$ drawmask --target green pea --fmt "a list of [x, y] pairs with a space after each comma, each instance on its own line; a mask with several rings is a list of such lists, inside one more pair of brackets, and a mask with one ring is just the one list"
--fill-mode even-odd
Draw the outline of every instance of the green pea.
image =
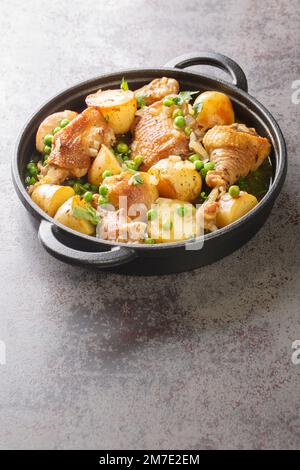
[[179, 216], [183, 217], [185, 215], [189, 212], [189, 208], [183, 205], [181, 206], [180, 206], [176, 208], [176, 212]]
[[184, 131], [187, 136], [190, 136], [191, 132], [192, 134], [192, 129], [189, 127], [185, 127]]
[[38, 168], [36, 167], [35, 163], [32, 162], [27, 165], [27, 169], [30, 176], [37, 176], [38, 172]]
[[49, 155], [51, 152], [51, 147], [47, 145], [46, 145], [43, 150], [44, 154]]
[[35, 184], [37, 180], [36, 179], [34, 176], [27, 176], [25, 179], [25, 184], [28, 186]]
[[56, 127], [53, 131], [53, 133], [54, 135], [60, 131], [61, 129], [61, 127]]
[[214, 162], [208, 162], [204, 164], [204, 169], [207, 171], [205, 172], [211, 171], [213, 170], [215, 166]]
[[98, 186], [93, 184], [91, 184], [90, 187], [91, 191], [96, 192], [98, 191]]
[[147, 217], [149, 221], [154, 220], [157, 218], [157, 211], [154, 209], [150, 209], [147, 213]]
[[173, 98], [167, 98], [163, 101], [163, 105], [169, 107], [173, 105], [174, 103], [172, 99]]
[[194, 162], [195, 168], [198, 172], [199, 171], [204, 167], [204, 165], [202, 161], [201, 160], [197, 160]]
[[117, 146], [117, 151], [122, 154], [124, 154], [128, 152], [129, 148], [127, 144], [123, 142], [119, 142]]
[[108, 187], [105, 185], [101, 185], [99, 188], [99, 194], [104, 197], [106, 197], [106, 196], [108, 192]]
[[137, 155], [134, 159], [134, 163], [136, 164], [137, 168], [143, 163], [143, 157], [139, 155]]
[[49, 134], [47, 134], [46, 136], [45, 134], [43, 141], [46, 146], [50, 146], [51, 147], [53, 140], [53, 135]]
[[87, 202], [91, 202], [93, 198], [93, 193], [89, 191], [88, 191], [83, 195], [83, 199]]
[[200, 171], [201, 175], [205, 180], [207, 174], [207, 170], [204, 168], [206, 167], [202, 168]]
[[102, 178], [104, 179], [108, 177], [112, 176], [112, 172], [109, 170], [105, 170], [102, 174]]
[[189, 157], [189, 161], [192, 161], [190, 162], [195, 163], [195, 161], [201, 160], [200, 155], [198, 154], [194, 154]]
[[68, 119], [63, 119], [60, 123], [60, 127], [63, 128], [67, 126], [70, 122], [70, 120]]
[[129, 158], [130, 158], [128, 154], [123, 154], [121, 157], [121, 158], [124, 162], [129, 160]]
[[183, 116], [183, 112], [182, 109], [179, 108], [175, 110], [174, 111], [172, 115], [173, 120], [174, 119], [179, 116]]
[[146, 244], [155, 244], [156, 243], [155, 239], [151, 238], [146, 238], [145, 241]]
[[239, 186], [235, 185], [234, 185], [230, 186], [230, 187], [228, 191], [231, 197], [235, 198], [239, 196], [240, 192], [240, 190]]
[[174, 120], [174, 122], [173, 120], [175, 126], [179, 128], [184, 128], [186, 126], [186, 122], [184, 117], [182, 116], [177, 116]]
[[126, 162], [126, 165], [128, 169], [136, 171], [138, 170], [138, 168], [134, 161], [130, 160]]
[[99, 204], [101, 205], [106, 204], [108, 203], [108, 199], [107, 198], [100, 195], [98, 201]]

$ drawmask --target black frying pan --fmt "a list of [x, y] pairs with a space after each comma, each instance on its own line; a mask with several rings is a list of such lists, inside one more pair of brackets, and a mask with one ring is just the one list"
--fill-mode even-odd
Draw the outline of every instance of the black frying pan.
[[[122, 273], [153, 274], [186, 271], [211, 263], [229, 254], [244, 244], [256, 233], [266, 220], [284, 183], [287, 167], [287, 159], [284, 139], [278, 124], [267, 109], [247, 93], [247, 81], [244, 73], [237, 63], [227, 57], [217, 53], [207, 52], [177, 57], [160, 69], [148, 69], [126, 70], [116, 73], [102, 76], [86, 81], [64, 91], [53, 98], [34, 114], [22, 131], [17, 143], [12, 163], [12, 173], [15, 189], [20, 199], [30, 213], [40, 221], [38, 232], [41, 243], [50, 254], [65, 262], [100, 269], [111, 269]], [[271, 158], [273, 169], [273, 179], [269, 191], [255, 208], [243, 217], [231, 225], [212, 233], [205, 235], [203, 247], [199, 249], [186, 250], [187, 242], [180, 242], [152, 245], [123, 244], [102, 240], [79, 233], [55, 221], [45, 213], [35, 204], [27, 193], [24, 183], [25, 168], [33, 153], [35, 144], [35, 134], [40, 123], [47, 115], [64, 109], [83, 110], [85, 97], [99, 89], [118, 88], [122, 77], [126, 77], [131, 89], [139, 88], [155, 78], [163, 76], [173, 77], [179, 81], [181, 90], [216, 90], [226, 93], [232, 100], [236, 116], [249, 127], [255, 127], [259, 134], [268, 137], [272, 144]], [[198, 64], [213, 65], [226, 71], [231, 77], [231, 83], [205, 75], [183, 71], [186, 67]]]

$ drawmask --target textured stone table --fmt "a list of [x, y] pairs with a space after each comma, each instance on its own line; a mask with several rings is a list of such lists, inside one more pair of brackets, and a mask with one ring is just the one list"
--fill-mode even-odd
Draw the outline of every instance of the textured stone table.
[[[7, 448], [251, 448], [300, 448], [300, 367], [291, 362], [292, 342], [300, 338], [299, 155], [299, 129], [300, 105], [291, 104], [292, 82], [300, 78], [299, 58], [300, 44], [298, 1], [158, 1], [39, 1], [3, 0], [0, 7], [1, 83], [1, 206], [0, 339], [6, 343], [6, 365], [0, 365], [0, 448]], [[268, 221], [258, 235], [241, 250], [213, 265], [193, 272], [163, 277], [141, 278], [92, 272], [62, 264], [48, 255], [42, 248], [24, 210], [13, 191], [9, 167], [16, 136], [25, 120], [44, 101], [61, 89], [98, 74], [129, 67], [159, 66], [174, 56], [196, 50], [216, 50], [232, 57], [244, 68], [249, 81], [249, 91], [270, 108], [282, 127], [287, 141], [290, 165], [285, 187]]]

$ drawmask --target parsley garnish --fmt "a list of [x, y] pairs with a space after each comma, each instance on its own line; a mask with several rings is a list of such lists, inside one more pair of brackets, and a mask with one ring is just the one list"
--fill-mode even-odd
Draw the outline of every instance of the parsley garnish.
[[73, 213], [74, 217], [82, 219], [87, 221], [93, 224], [93, 225], [97, 225], [100, 222], [101, 218], [100, 214], [91, 206], [84, 207], [76, 206], [73, 209]]
[[137, 174], [136, 174], [132, 177], [132, 181], [133, 185], [137, 185], [145, 183], [144, 182], [144, 181], [142, 177], [138, 172]]
[[129, 89], [128, 83], [127, 82], [123, 76], [121, 83], [121, 86], [120, 86], [123, 91], [128, 91]]
[[195, 116], [197, 117], [200, 112], [201, 112], [203, 107], [203, 103], [201, 102], [197, 103], [197, 104], [193, 106], [193, 108], [195, 112]]
[[138, 108], [141, 108], [145, 106], [146, 104], [145, 99], [144, 101], [145, 96], [141, 96], [137, 97], [137, 100]]

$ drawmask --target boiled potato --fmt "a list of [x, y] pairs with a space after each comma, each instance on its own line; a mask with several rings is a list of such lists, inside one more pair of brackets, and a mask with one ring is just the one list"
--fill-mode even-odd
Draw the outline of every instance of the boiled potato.
[[107, 200], [116, 208], [120, 208], [120, 197], [125, 197], [124, 203], [125, 201], [129, 212], [129, 216], [135, 217], [133, 212], [134, 208], [133, 205], [137, 204], [141, 204], [148, 210], [158, 197], [158, 191], [156, 186], [157, 182], [155, 177], [144, 172], [133, 173], [128, 171], [125, 171], [120, 174], [106, 178], [103, 183], [107, 188]]
[[157, 186], [160, 196], [167, 198], [177, 199], [185, 201], [192, 201], [201, 193], [202, 181], [200, 174], [195, 168], [194, 164], [188, 160], [184, 161], [178, 156], [171, 156], [161, 160], [149, 169], [149, 173], [157, 176], [159, 181]]
[[93, 235], [95, 232], [95, 226], [89, 222], [83, 219], [74, 216], [73, 211], [76, 206], [82, 207], [86, 207], [87, 204], [78, 196], [73, 196], [66, 201], [58, 210], [55, 215], [54, 219], [66, 226], [81, 233], [89, 235]]
[[94, 94], [90, 95], [86, 98], [86, 104], [100, 110], [104, 118], [114, 131], [117, 134], [123, 134], [128, 132], [133, 122], [137, 107], [137, 101], [133, 92], [129, 90], [125, 91], [121, 89], [117, 89], [115, 90], [108, 90], [102, 91], [100, 90]]
[[79, 113], [69, 110], [58, 112], [50, 115], [43, 120], [38, 129], [36, 136], [36, 149], [43, 154], [43, 150], [45, 146], [44, 141], [44, 137], [48, 134], [52, 134], [54, 129], [59, 126], [61, 121], [65, 119], [73, 120]]
[[35, 203], [49, 215], [52, 217], [54, 216], [60, 206], [66, 202], [69, 198], [75, 194], [73, 188], [69, 186], [64, 186], [45, 184], [41, 184], [35, 188], [32, 194], [32, 198]]
[[103, 179], [102, 175], [105, 170], [110, 170], [113, 175], [120, 173], [122, 169], [118, 161], [113, 153], [109, 148], [104, 145], [102, 145], [99, 153], [93, 162], [89, 170], [88, 175], [88, 180], [90, 184], [99, 185]]
[[157, 243], [180, 241], [194, 237], [196, 234], [196, 209], [191, 203], [174, 199], [158, 198], [156, 202], [152, 207], [150, 220], [148, 220], [148, 237], [154, 239]]
[[194, 103], [194, 107], [199, 105], [199, 112], [196, 119], [199, 125], [205, 128], [211, 128], [217, 125], [228, 125], [234, 123], [234, 113], [233, 109], [232, 104], [228, 96], [220, 92], [214, 91], [206, 91], [197, 97]]
[[238, 197], [232, 197], [227, 193], [222, 196], [219, 201], [219, 207], [217, 211], [217, 215], [216, 220], [218, 227], [224, 227], [234, 222], [240, 218], [248, 212], [258, 204], [258, 202], [255, 196], [243, 191], [241, 191]]

